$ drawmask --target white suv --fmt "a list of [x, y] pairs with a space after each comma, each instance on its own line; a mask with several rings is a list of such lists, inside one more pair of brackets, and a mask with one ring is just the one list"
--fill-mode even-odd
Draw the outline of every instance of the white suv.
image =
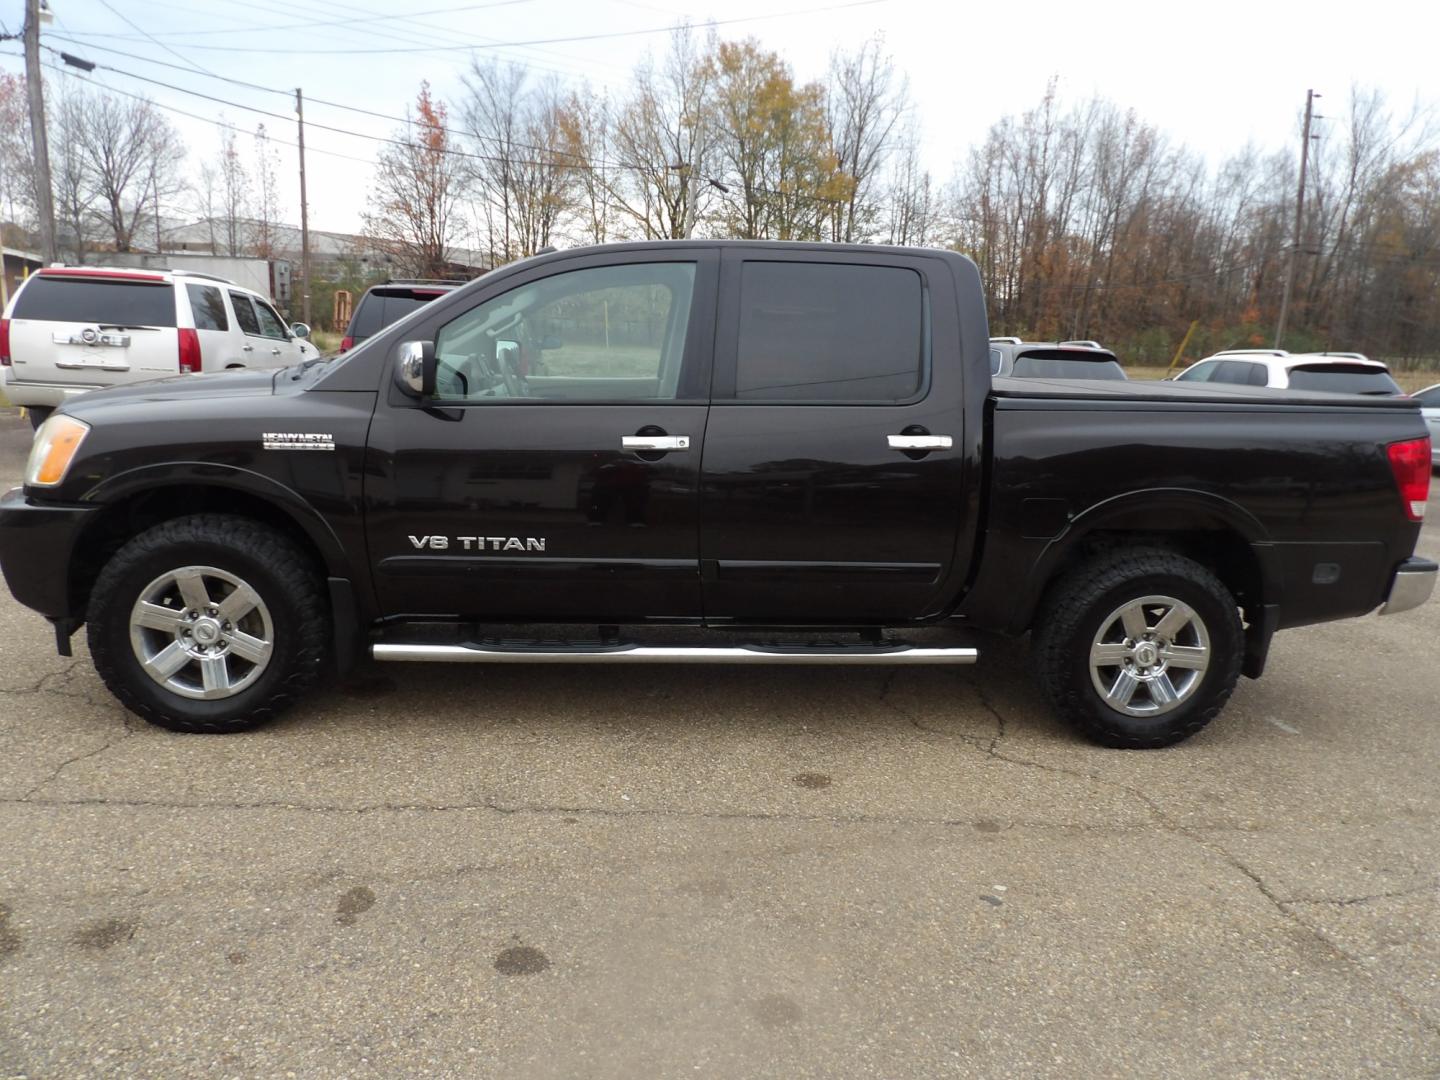
[[84, 267], [41, 268], [20, 284], [0, 322], [0, 364], [4, 394], [12, 404], [25, 406], [35, 427], [68, 397], [94, 389], [151, 378], [238, 368], [276, 368], [319, 356], [303, 323], [288, 327], [265, 297], [224, 279], [188, 272]]
[[1176, 382], [1198, 382], [1391, 396], [1400, 396], [1404, 393], [1390, 375], [1386, 365], [1354, 353], [1325, 353], [1293, 354], [1280, 350], [1234, 350], [1215, 354], [1197, 362], [1175, 377]]

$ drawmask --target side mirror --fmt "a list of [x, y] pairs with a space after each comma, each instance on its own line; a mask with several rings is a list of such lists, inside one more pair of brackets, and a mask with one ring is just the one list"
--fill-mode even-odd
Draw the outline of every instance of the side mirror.
[[521, 348], [518, 342], [506, 340], [497, 340], [495, 344], [495, 356], [501, 371], [513, 370], [518, 363], [521, 353]]
[[407, 341], [397, 348], [395, 377], [400, 389], [409, 395], [423, 399], [433, 397], [436, 390], [436, 358], [434, 342], [429, 341]]
[[300, 339], [305, 339], [309, 337], [311, 333], [311, 329], [308, 324], [301, 322], [291, 324], [290, 331], [293, 336]]

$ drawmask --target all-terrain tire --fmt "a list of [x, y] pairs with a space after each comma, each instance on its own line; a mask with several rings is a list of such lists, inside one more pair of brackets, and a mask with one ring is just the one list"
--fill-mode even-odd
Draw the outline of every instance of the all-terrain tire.
[[[331, 616], [319, 569], [293, 541], [271, 528], [246, 517], [208, 513], [170, 520], [148, 529], [122, 546], [102, 569], [92, 591], [87, 611], [87, 637], [94, 665], [109, 689], [128, 709], [152, 723], [176, 732], [225, 733], [250, 729], [276, 717], [315, 683], [325, 669], [331, 637]], [[178, 569], [208, 567], [249, 587], [261, 601], [271, 636], [265, 664], [234, 663], [253, 677], [235, 692], [209, 700], [183, 695], [149, 675], [132, 641], [132, 614], [148, 588]]]
[[[1031, 651], [1043, 689], [1060, 716], [1093, 741], [1111, 747], [1140, 749], [1166, 747], [1183, 740], [1205, 727], [1222, 709], [1237, 683], [1244, 649], [1244, 633], [1234, 596], [1213, 572], [1191, 559], [1161, 548], [1132, 548], [1109, 551], [1072, 569], [1052, 587], [1040, 609], [1032, 634]], [[1119, 610], [1154, 597], [1171, 598], [1190, 608], [1200, 629], [1187, 629], [1192, 651], [1204, 635], [1209, 664], [1175, 705], [1161, 701], [1156, 715], [1136, 715], [1111, 706], [1095, 683], [1120, 674], [1121, 667], [1092, 669], [1092, 649]], [[1193, 672], [1177, 669], [1172, 674], [1187, 681]], [[1108, 647], [1123, 650], [1127, 647], [1117, 642]]]

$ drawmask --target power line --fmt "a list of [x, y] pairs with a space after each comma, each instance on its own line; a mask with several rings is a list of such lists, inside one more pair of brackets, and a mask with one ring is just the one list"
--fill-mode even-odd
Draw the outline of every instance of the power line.
[[[684, 24], [672, 24], [667, 26], [633, 30], [542, 38], [486, 44], [466, 44], [406, 47], [327, 49], [299, 48], [288, 49], [266, 48], [243, 48], [232, 45], [213, 45], [191, 44], [189, 48], [232, 53], [295, 54], [314, 55], [364, 55], [439, 52], [459, 52], [485, 49], [518, 47], [615, 39], [673, 32]], [[708, 21], [705, 26], [722, 26], [832, 12], [887, 3], [889, 0], [851, 0], [851, 2], [759, 15]]]
[[190, 60], [163, 43], [157, 40], [110, 4], [109, 0], [99, 0], [103, 7], [153, 43], [187, 64], [194, 70], [204, 74], [211, 74], [204, 68]]
[[120, 17], [138, 33], [134, 35], [113, 35], [95, 31], [83, 32], [71, 31], [79, 36], [129, 40], [147, 39], [163, 48], [168, 48], [156, 39], [162, 37], [189, 37], [236, 33], [242, 30], [265, 33], [317, 27], [344, 27], [362, 23], [397, 20], [410, 20], [435, 14], [450, 15], [472, 11], [530, 3], [534, 0], [500, 0], [451, 8], [439, 8], [426, 11], [384, 15], [375, 14], [357, 18], [332, 19], [273, 25], [253, 25], [248, 27], [236, 28], [161, 32], [152, 35], [115, 11], [106, 0], [101, 0], [102, 4]]
[[[642, 168], [637, 164], [601, 159], [579, 160], [579, 153], [514, 142], [503, 144], [500, 140], [443, 126], [444, 125], [422, 125], [459, 138], [471, 138], [545, 155], [552, 155], [560, 160], [544, 160], [497, 156], [448, 147], [438, 151], [448, 155], [489, 163], [542, 167], [561, 167], [594, 172], [610, 168]], [[97, 69], [111, 72], [179, 93], [286, 122], [290, 120], [287, 115], [209, 94], [104, 64], [95, 64]], [[357, 131], [311, 120], [307, 126], [347, 136], [412, 150], [416, 143]], [[311, 98], [315, 102], [413, 125], [417, 121]], [[68, 55], [47, 45], [44, 49], [63, 59]], [[256, 89], [271, 90], [256, 85]], [[287, 98], [293, 92], [283, 92]]]
[[[456, 148], [447, 147], [439, 150], [442, 154], [490, 163], [542, 167], [560, 167], [591, 171], [596, 171], [608, 167], [639, 167], [617, 162], [579, 162], [547, 161], [480, 154]], [[173, 91], [284, 122], [290, 122], [289, 116], [151, 78], [105, 65], [95, 65], [98, 69], [113, 72]], [[307, 126], [342, 135], [406, 149], [415, 149], [418, 144], [404, 140], [370, 134], [313, 121], [307, 121]], [[531, 146], [528, 150], [554, 154], [561, 158], [575, 156], [564, 151], [553, 151]], [[66, 55], [49, 46], [41, 46], [61, 58]], [[451, 134], [458, 134], [451, 129], [425, 124]], [[97, 82], [102, 88], [113, 89]], [[131, 94], [125, 96], [140, 97], [144, 96]], [[364, 159], [352, 159], [372, 163]], [[412, 120], [401, 122], [417, 123]]]
[[[192, 74], [192, 69], [138, 54], [104, 46], [87, 44], [63, 35], [51, 34], [51, 38], [92, 49], [113, 53], [157, 66]], [[330, 100], [308, 97], [309, 102], [341, 110], [403, 124], [413, 123], [412, 119]], [[201, 73], [226, 83], [257, 91], [284, 96], [287, 100], [293, 97], [293, 90], [274, 88], [215, 73]], [[187, 94], [199, 94], [186, 88], [174, 86], [109, 65], [96, 63], [97, 68], [155, 84]], [[459, 138], [472, 138], [501, 146], [503, 141], [491, 136], [482, 136], [473, 132], [439, 125], [438, 129]], [[511, 142], [509, 146], [540, 153], [565, 153], [525, 143]], [[620, 163], [597, 161], [601, 166], [618, 167]], [[230, 103], [239, 108], [249, 108], [238, 103]]]

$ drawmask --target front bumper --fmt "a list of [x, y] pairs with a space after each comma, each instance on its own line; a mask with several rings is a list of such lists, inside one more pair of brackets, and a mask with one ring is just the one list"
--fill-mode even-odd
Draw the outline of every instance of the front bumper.
[[1416, 607], [1427, 601], [1433, 592], [1440, 567], [1434, 562], [1423, 558], [1413, 557], [1406, 560], [1395, 571], [1387, 599], [1378, 612], [1383, 615], [1399, 613]]
[[19, 602], [52, 619], [76, 617], [70, 594], [70, 570], [72, 553], [87, 517], [95, 511], [96, 507], [46, 503], [29, 500], [21, 488], [15, 488], [0, 496], [0, 569], [12, 593]]

